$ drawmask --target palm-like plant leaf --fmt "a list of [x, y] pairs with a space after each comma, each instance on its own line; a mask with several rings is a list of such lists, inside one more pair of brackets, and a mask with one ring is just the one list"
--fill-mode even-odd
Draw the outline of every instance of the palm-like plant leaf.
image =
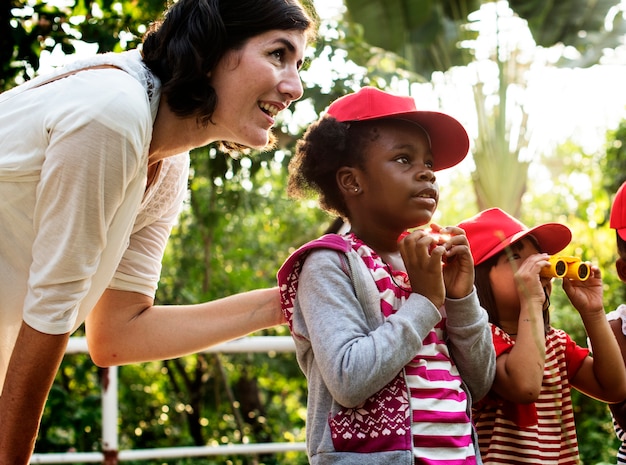
[[467, 50], [460, 47], [459, 43], [463, 40], [473, 38], [476, 33], [460, 26], [467, 22], [467, 15], [480, 7], [481, 2], [473, 0], [465, 1], [400, 0], [344, 0], [348, 10], [346, 18], [351, 22], [361, 24], [364, 29], [364, 37], [369, 44], [395, 53], [408, 61], [412, 71], [428, 76], [435, 71], [444, 71], [460, 63], [467, 64], [471, 59]]
[[[611, 15], [610, 12], [616, 12], [619, 7], [619, 0], [570, 0], [566, 1], [552, 0], [509, 0], [509, 5], [518, 15], [526, 20], [535, 41], [539, 46], [550, 47], [559, 43], [576, 48], [581, 56], [578, 60], [567, 61], [563, 60], [561, 66], [587, 67], [598, 63], [602, 55], [604, 49], [610, 49], [623, 44], [626, 31], [626, 23], [622, 15]], [[609, 17], [609, 28], [605, 26]]]

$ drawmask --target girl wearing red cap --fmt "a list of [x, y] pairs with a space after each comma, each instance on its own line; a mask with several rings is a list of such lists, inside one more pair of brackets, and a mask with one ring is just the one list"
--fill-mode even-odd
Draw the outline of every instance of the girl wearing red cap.
[[[626, 183], [623, 183], [618, 190], [613, 200], [610, 215], [610, 227], [616, 231], [616, 251], [618, 255], [615, 265], [618, 276], [622, 282], [626, 283]], [[617, 464], [626, 464], [626, 399], [621, 402], [610, 405], [614, 428], [617, 436], [621, 443], [617, 455]], [[607, 314], [607, 318], [620, 347], [623, 358], [626, 364], [626, 304], [620, 304], [617, 308]]]
[[563, 287], [569, 299], [580, 315], [594, 350], [593, 358], [588, 350], [577, 345], [564, 331], [552, 327], [549, 322], [549, 309], [552, 278], [542, 276], [541, 271], [550, 265], [548, 254], [555, 254], [565, 248], [571, 239], [571, 232], [566, 226], [556, 223], [547, 223], [530, 229], [500, 209], [494, 208], [484, 211], [458, 225], [467, 233], [475, 265], [475, 284], [482, 306], [488, 311], [497, 358], [495, 380], [490, 393], [475, 406], [473, 418], [478, 431], [481, 454], [485, 464], [579, 464], [579, 456], [570, 388], [574, 387], [589, 396], [605, 402], [617, 402], [626, 396], [626, 373], [616, 341], [606, 320], [602, 300], [602, 282], [599, 268], [592, 266], [587, 281], [563, 278]]
[[485, 311], [480, 307], [473, 287], [474, 269], [466, 238], [460, 228], [431, 226], [437, 232], [450, 234], [440, 242], [421, 228], [407, 235], [407, 229], [429, 224], [440, 199], [434, 171], [455, 165], [467, 155], [469, 138], [457, 120], [437, 112], [418, 111], [412, 98], [396, 96], [369, 87], [331, 103], [326, 115], [311, 126], [298, 145], [297, 152], [290, 165], [289, 192], [299, 197], [315, 191], [323, 208], [350, 222], [351, 231], [343, 235], [329, 234], [298, 249], [282, 266], [278, 275], [285, 315], [295, 341], [298, 361], [308, 380], [307, 451], [311, 464], [411, 465], [416, 464], [481, 464], [471, 420], [472, 398], [479, 399], [489, 390], [493, 378], [495, 358]]

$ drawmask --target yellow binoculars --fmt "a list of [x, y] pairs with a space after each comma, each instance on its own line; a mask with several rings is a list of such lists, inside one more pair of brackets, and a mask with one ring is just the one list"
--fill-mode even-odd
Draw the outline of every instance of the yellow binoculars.
[[543, 268], [540, 273], [540, 276], [545, 277], [568, 278], [583, 281], [587, 280], [589, 278], [591, 271], [589, 263], [582, 262], [580, 258], [567, 256], [551, 256], [549, 259], [550, 265]]

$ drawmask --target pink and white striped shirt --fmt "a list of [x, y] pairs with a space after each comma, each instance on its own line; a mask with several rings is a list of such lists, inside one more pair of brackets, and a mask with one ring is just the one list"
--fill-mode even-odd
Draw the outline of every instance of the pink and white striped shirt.
[[[423, 341], [423, 350], [417, 354], [404, 369], [406, 383], [410, 393], [409, 401], [411, 413], [411, 429], [413, 440], [413, 452], [416, 464], [441, 465], [467, 465], [477, 463], [471, 437], [472, 429], [471, 420], [468, 414], [468, 399], [462, 385], [462, 379], [445, 342], [445, 331], [446, 323], [444, 314], [442, 320], [434, 327]], [[412, 293], [407, 274], [401, 271], [393, 271], [377, 254], [354, 235], [349, 235], [354, 250], [361, 256], [374, 279], [381, 295], [381, 310], [386, 318], [395, 312]]]

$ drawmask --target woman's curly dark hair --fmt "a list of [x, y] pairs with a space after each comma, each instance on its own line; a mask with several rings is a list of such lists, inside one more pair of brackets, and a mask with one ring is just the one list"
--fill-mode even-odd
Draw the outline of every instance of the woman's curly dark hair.
[[177, 0], [164, 14], [163, 19], [153, 24], [144, 37], [142, 49], [144, 62], [162, 83], [162, 93], [167, 99], [169, 107], [178, 116], [196, 116], [199, 123], [206, 127], [209, 123], [217, 105], [217, 95], [209, 81], [209, 74], [227, 51], [241, 48], [251, 38], [271, 30], [296, 30], [305, 32], [308, 40], [313, 40], [317, 25], [312, 12], [308, 12], [298, 0]]
[[346, 166], [364, 168], [363, 145], [376, 137], [372, 131], [373, 123], [363, 122], [340, 122], [330, 116], [325, 116], [310, 125], [304, 135], [298, 142], [296, 146], [296, 151], [289, 164], [289, 174], [287, 190], [288, 195], [295, 198], [308, 198], [317, 195], [320, 207], [330, 213], [349, 220], [349, 213], [343, 196], [337, 183], [336, 174], [340, 167]]

